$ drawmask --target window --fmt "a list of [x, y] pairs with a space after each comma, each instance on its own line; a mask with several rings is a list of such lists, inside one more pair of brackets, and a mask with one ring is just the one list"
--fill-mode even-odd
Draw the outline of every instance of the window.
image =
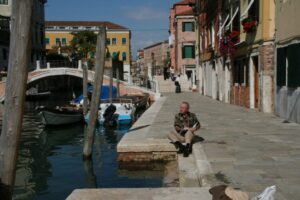
[[126, 61], [127, 60], [127, 56], [126, 52], [123, 52], [122, 55], [122, 61]]
[[[260, 0], [254, 0], [254, 2], [250, 9], [249, 9], [248, 13], [248, 17], [255, 19], [255, 20], [259, 21], [260, 9]], [[248, 0], [248, 3], [252, 2], [250, 1], [252, 0]]]
[[0, 6], [1, 4], [4, 5], [8, 5], [8, 0], [0, 0]]
[[287, 51], [288, 69], [288, 87], [295, 88], [300, 87], [300, 67], [299, 69], [300, 63], [300, 44], [294, 44], [287, 47]]
[[111, 43], [110, 38], [107, 38], [106, 41], [106, 45], [110, 45]]
[[182, 57], [183, 59], [188, 58], [195, 58], [195, 46], [193, 45], [186, 45], [182, 47]]
[[127, 43], [127, 42], [126, 38], [122, 38], [122, 45], [126, 45]]
[[75, 26], [71, 28], [74, 30], [76, 30], [80, 28], [76, 26]]
[[245, 59], [239, 59], [234, 61], [234, 67], [233, 71], [234, 75], [234, 83], [240, 84], [241, 85], [249, 85], [249, 69], [248, 65], [249, 63], [249, 59], [247, 58], [243, 58]]
[[58, 28], [61, 30], [67, 29], [65, 28], [67, 27], [62, 27], [64, 26]]
[[182, 27], [182, 31], [185, 32], [194, 32], [195, 30], [194, 22], [183, 22]]
[[[236, 4], [235, 9], [238, 8], [239, 8], [238, 12], [234, 19], [232, 23], [232, 31], [240, 31], [241, 22], [240, 21], [240, 16], [241, 14], [240, 9], [241, 11], [240, 7], [240, 3], [239, 0]], [[234, 10], [233, 12], [235, 12]]]
[[67, 41], [66, 38], [62, 38], [62, 45], [67, 45]]
[[300, 87], [300, 67], [299, 69], [300, 63], [300, 56], [299, 58], [300, 50], [300, 44], [294, 44], [287, 47], [277, 49], [277, 69], [276, 74], [277, 72], [277, 86], [281, 87], [283, 86], [287, 86], [291, 88], [295, 88]]
[[56, 45], [58, 46], [62, 45], [61, 44], [60, 38], [56, 38]]
[[48, 45], [50, 44], [50, 38], [46, 38], [45, 41], [47, 46]]
[[112, 38], [112, 45], [116, 45], [117, 43], [117, 39], [116, 38]]
[[118, 53], [114, 52], [112, 54], [112, 59], [117, 60], [118, 58]]
[[7, 50], [4, 48], [3, 50], [2, 48], [3, 60], [7, 60], [7, 56], [8, 58], [7, 54]]

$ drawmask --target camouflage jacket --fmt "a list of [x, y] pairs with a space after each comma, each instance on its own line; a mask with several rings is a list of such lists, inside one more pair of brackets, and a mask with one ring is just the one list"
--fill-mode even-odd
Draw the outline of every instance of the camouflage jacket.
[[181, 129], [185, 128], [183, 127], [193, 128], [193, 127], [196, 123], [196, 127], [194, 127], [198, 130], [200, 128], [200, 124], [195, 114], [190, 112], [188, 113], [186, 114], [188, 115], [185, 115], [181, 113], [176, 114], [175, 116], [174, 127], [176, 127], [176, 126], [180, 128]]

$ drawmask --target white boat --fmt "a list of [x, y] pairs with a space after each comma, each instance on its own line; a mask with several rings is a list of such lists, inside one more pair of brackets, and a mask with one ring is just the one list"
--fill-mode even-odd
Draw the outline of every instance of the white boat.
[[82, 122], [83, 120], [83, 116], [82, 111], [76, 110], [66, 110], [52, 109], [48, 109], [44, 108], [40, 111], [39, 115], [40, 115], [42, 119], [42, 123], [47, 126], [55, 126], [72, 124]]

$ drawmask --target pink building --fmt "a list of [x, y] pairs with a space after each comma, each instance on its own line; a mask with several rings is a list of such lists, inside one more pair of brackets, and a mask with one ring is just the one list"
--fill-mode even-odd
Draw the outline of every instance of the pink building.
[[196, 85], [196, 69], [195, 50], [196, 40], [195, 23], [195, 19], [192, 8], [190, 5], [195, 3], [195, 0], [184, 0], [173, 5], [170, 12], [170, 34], [169, 41], [171, 56], [171, 66], [175, 69], [176, 73], [179, 73], [183, 75], [182, 79], [186, 79], [190, 87]]

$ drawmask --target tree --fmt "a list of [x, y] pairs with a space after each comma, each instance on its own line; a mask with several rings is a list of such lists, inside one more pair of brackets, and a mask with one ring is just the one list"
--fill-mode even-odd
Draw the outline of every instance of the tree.
[[78, 32], [72, 32], [73, 38], [70, 44], [70, 48], [69, 48], [73, 56], [77, 57], [78, 59], [82, 59], [86, 61], [87, 61], [92, 58], [94, 58], [94, 56], [96, 49], [97, 35], [92, 31], [82, 31]]

